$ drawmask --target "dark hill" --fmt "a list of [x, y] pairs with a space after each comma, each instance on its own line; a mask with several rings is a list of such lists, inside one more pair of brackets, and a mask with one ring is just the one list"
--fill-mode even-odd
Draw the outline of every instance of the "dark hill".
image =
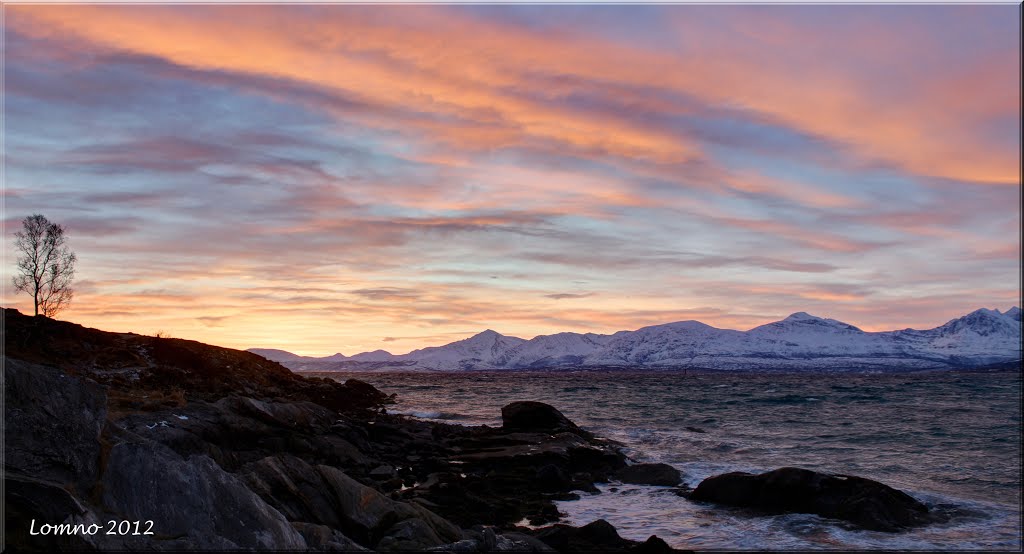
[[[592, 436], [566, 420], [559, 429], [531, 427], [530, 420], [564, 420], [555, 408], [537, 403], [507, 428], [463, 427], [428, 423], [386, 414], [387, 396], [365, 382], [303, 377], [255, 354], [186, 340], [107, 332], [4, 309], [5, 499], [6, 547], [16, 550], [222, 550], [226, 549], [418, 551], [439, 546], [461, 551], [539, 551], [544, 549], [660, 552], [668, 549], [659, 539], [640, 544], [619, 538], [614, 532], [577, 532], [563, 525], [538, 532], [516, 526], [524, 517], [538, 524], [559, 518], [552, 500], [570, 498], [574, 489], [591, 490], [627, 463], [616, 445]], [[43, 525], [100, 525], [100, 533], [29, 534]], [[110, 520], [136, 522], [154, 534], [105, 534]]]
[[228, 394], [238, 394], [267, 399], [305, 400], [342, 412], [355, 412], [378, 408], [389, 400], [383, 393], [358, 380], [350, 380], [343, 384], [329, 379], [302, 377], [281, 365], [249, 352], [213, 346], [190, 340], [139, 335], [132, 333], [111, 333], [49, 318], [27, 316], [14, 309], [4, 309], [6, 357], [57, 368], [71, 375], [84, 377], [110, 387], [110, 393], [119, 403], [114, 409], [138, 409], [169, 402], [181, 403], [186, 396], [204, 399], [216, 399]]

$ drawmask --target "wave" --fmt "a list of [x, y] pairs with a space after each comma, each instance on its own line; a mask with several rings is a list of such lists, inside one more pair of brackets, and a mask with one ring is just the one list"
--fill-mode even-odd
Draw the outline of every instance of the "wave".
[[413, 417], [418, 419], [435, 420], [469, 420], [474, 418], [471, 415], [452, 412], [421, 410], [411, 410], [389, 409], [388, 413], [394, 415], [401, 415]]

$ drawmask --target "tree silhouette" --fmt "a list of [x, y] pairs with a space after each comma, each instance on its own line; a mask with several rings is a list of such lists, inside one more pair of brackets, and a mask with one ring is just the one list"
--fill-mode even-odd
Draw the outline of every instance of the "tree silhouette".
[[23, 229], [15, 234], [15, 246], [23, 254], [18, 259], [18, 273], [12, 280], [17, 291], [30, 293], [33, 297], [35, 315], [43, 315], [51, 318], [68, 306], [73, 296], [73, 291], [70, 286], [74, 275], [74, 265], [77, 259], [66, 243], [66, 236], [62, 226], [51, 222], [38, 213], [23, 219]]

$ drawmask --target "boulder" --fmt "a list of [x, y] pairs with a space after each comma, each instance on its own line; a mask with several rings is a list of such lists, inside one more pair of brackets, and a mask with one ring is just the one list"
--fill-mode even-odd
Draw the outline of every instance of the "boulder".
[[605, 520], [597, 520], [579, 528], [561, 524], [559, 524], [544, 528], [537, 531], [536, 538], [559, 552], [623, 551], [631, 542], [621, 538], [613, 526]]
[[622, 468], [615, 473], [613, 477], [624, 483], [644, 485], [667, 486], [676, 486], [681, 482], [682, 478], [681, 473], [675, 468], [670, 465], [662, 463], [643, 463], [627, 466]]
[[631, 551], [637, 554], [669, 554], [680, 551], [675, 550], [662, 539], [652, 534], [646, 541], [636, 547]]
[[848, 521], [867, 529], [892, 532], [928, 523], [931, 519], [926, 506], [905, 493], [873, 480], [851, 476], [826, 474], [803, 469], [787, 467], [760, 474], [736, 472], [711, 477], [702, 481], [690, 495], [690, 500], [753, 508], [774, 513], [808, 513]]
[[510, 430], [535, 431], [569, 431], [578, 433], [581, 431], [578, 426], [567, 418], [557, 409], [547, 404], [533, 401], [520, 401], [509, 404], [502, 408], [502, 414], [503, 428]]
[[560, 524], [540, 529], [535, 531], [536, 537], [558, 552], [569, 553], [608, 552], [634, 552], [652, 554], [665, 554], [690, 551], [681, 551], [673, 549], [657, 536], [652, 535], [644, 543], [639, 543], [620, 537], [613, 525], [604, 520], [597, 520], [582, 527], [577, 528]]
[[127, 520], [153, 520], [156, 536], [188, 537], [191, 547], [198, 549], [306, 549], [306, 542], [280, 513], [247, 488], [239, 478], [224, 471], [208, 457], [198, 455], [185, 459], [167, 447], [151, 441], [141, 439], [134, 442], [121, 442], [111, 448], [102, 481], [103, 492], [102, 501], [106, 509]]

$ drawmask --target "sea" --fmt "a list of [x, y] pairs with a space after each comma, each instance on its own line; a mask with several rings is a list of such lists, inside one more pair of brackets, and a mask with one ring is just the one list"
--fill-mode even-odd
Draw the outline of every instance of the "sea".
[[1021, 373], [910, 373], [687, 373], [668, 371], [561, 371], [367, 372], [333, 374], [336, 379], [359, 378], [398, 398], [388, 412], [464, 425], [500, 425], [500, 407], [517, 400], [534, 400], [552, 404], [577, 424], [599, 435], [621, 442], [635, 462], [667, 462], [682, 471], [685, 483], [694, 488], [703, 478], [731, 471], [761, 472], [788, 466], [874, 479], [904, 491], [949, 517], [947, 522], [896, 533], [863, 530], [844, 523], [807, 514], [771, 515], [692, 502], [665, 487], [605, 484], [597, 494], [580, 493], [580, 500], [558, 502], [565, 523], [582, 525], [598, 519], [608, 520], [624, 537], [642, 541], [653, 533], [675, 547], [702, 550], [1021, 550]]

